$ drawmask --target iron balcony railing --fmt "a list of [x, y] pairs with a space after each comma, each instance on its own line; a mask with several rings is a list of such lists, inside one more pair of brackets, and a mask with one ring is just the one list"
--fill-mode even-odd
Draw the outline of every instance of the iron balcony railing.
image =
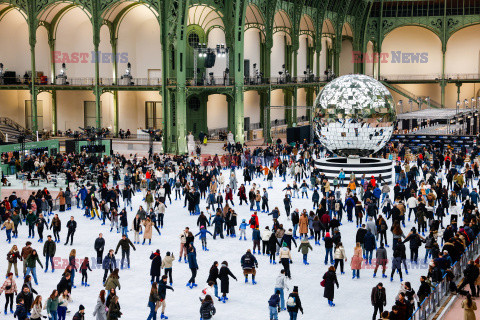
[[[445, 274], [440, 282], [436, 284], [433, 290], [428, 297], [424, 299], [409, 319], [410, 320], [427, 320], [429, 317], [437, 312], [444, 301], [444, 298], [449, 295], [449, 290], [448, 281]], [[454, 281], [458, 280], [462, 277], [462, 273], [470, 260], [475, 260], [479, 254], [480, 242], [480, 238], [478, 235], [473, 242], [467, 247], [459, 260], [453, 264], [452, 268], [451, 268], [454, 275]]]

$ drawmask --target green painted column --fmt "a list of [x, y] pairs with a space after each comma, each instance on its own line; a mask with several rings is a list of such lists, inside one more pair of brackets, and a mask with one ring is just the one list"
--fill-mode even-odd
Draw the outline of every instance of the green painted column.
[[99, 86], [100, 77], [99, 76], [99, 58], [98, 54], [99, 50], [99, 44], [97, 43], [95, 44], [94, 45], [94, 51], [96, 56], [95, 63], [95, 88], [94, 88], [96, 111], [95, 115], [96, 117], [96, 128], [101, 128], [102, 125], [101, 120], [101, 90]]
[[115, 90], [113, 92], [113, 128], [114, 136], [117, 137], [119, 132], [119, 103], [118, 92], [119, 91]]
[[57, 94], [56, 90], [52, 90], [51, 97], [52, 95], [52, 127], [53, 135], [56, 136], [58, 131], [58, 120], [57, 101]]
[[[56, 71], [56, 66], [54, 58], [55, 44], [55, 40], [52, 35], [52, 32], [49, 30], [48, 40], [50, 52], [50, 58], [51, 68], [50, 81], [51, 83], [55, 83]], [[57, 94], [56, 90], [52, 90], [52, 102], [51, 100], [52, 106], [52, 130], [55, 137], [57, 135], [58, 127], [58, 121], [57, 98]]]
[[34, 134], [38, 129], [38, 123], [37, 100], [37, 96], [38, 92], [35, 84], [36, 78], [35, 47], [35, 43], [36, 41], [34, 39], [34, 43], [30, 45], [31, 57], [31, 70], [32, 74], [31, 81], [31, 95], [32, 101], [31, 106], [32, 124], [31, 129]]
[[99, 58], [100, 31], [102, 19], [101, 14], [101, 7], [100, 0], [92, 0], [92, 11], [93, 11], [91, 20], [93, 29], [93, 42], [95, 58], [95, 75], [94, 84], [95, 104], [96, 128], [98, 129], [102, 127], [101, 118], [101, 91], [100, 87], [99, 64]]
[[261, 116], [263, 120], [262, 124], [263, 128], [264, 139], [266, 143], [272, 143], [271, 128], [271, 123], [270, 110], [269, 108], [265, 108], [266, 106], [270, 106], [271, 102], [271, 90], [269, 89], [267, 90], [262, 92], [261, 95], [261, 100], [262, 112]]
[[[261, 125], [264, 130], [264, 138], [267, 143], [272, 143], [271, 134], [271, 125], [270, 108], [266, 108], [271, 105], [271, 87], [268, 87], [268, 89], [262, 92], [260, 98], [260, 113]], [[272, 36], [268, 31], [265, 42], [266, 43], [261, 43], [261, 47], [260, 68], [265, 78], [270, 79], [271, 75], [271, 55], [273, 44]]]
[[439, 84], [440, 84], [441, 92], [441, 104], [442, 108], [445, 108], [445, 90], [446, 84], [447, 84], [445, 80], [441, 80]]
[[[176, 154], [183, 154], [187, 153], [186, 132], [186, 89], [185, 84], [181, 85], [177, 85], [176, 94], [176, 108], [177, 106], [176, 115], [176, 125], [174, 130], [174, 134], [176, 139]], [[182, 82], [185, 83], [185, 81]]]
[[334, 64], [333, 69], [336, 76], [339, 76], [340, 74], [340, 55], [342, 47], [342, 40], [341, 35], [335, 38], [333, 56], [334, 60]]
[[[294, 77], [298, 77], [298, 69], [297, 71], [298, 63], [298, 48], [299, 47], [295, 46], [293, 52], [293, 71], [292, 73]], [[298, 92], [297, 88], [294, 85], [293, 90], [292, 105], [295, 107], [297, 106], [297, 102]], [[292, 119], [292, 125], [297, 123], [297, 109], [295, 108], [292, 111], [291, 115]]]
[[[284, 89], [283, 91], [284, 95], [284, 105], [287, 106], [293, 106], [293, 96], [294, 96], [292, 87], [288, 89]], [[287, 126], [288, 127], [292, 127], [294, 122], [293, 121], [293, 110], [291, 109], [285, 109], [285, 118]]]
[[[118, 71], [117, 50], [118, 44], [118, 40], [116, 37], [112, 36], [110, 40], [112, 51], [112, 68], [113, 84], [117, 84]], [[117, 137], [119, 132], [119, 104], [118, 91], [114, 89], [113, 94], [113, 128], [114, 136]]]

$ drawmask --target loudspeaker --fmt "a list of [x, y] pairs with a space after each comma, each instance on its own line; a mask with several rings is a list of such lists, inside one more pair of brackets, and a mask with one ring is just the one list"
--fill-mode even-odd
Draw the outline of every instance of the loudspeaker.
[[205, 60], [204, 67], [207, 68], [212, 68], [215, 64], [216, 56], [214, 52], [209, 52]]
[[14, 71], [5, 71], [4, 76], [4, 84], [15, 84], [17, 83], [17, 79], [16, 72]]
[[249, 78], [250, 76], [250, 61], [249, 59], [245, 59], [244, 62], [244, 76], [245, 78]]
[[309, 142], [311, 142], [310, 139], [310, 129], [311, 131], [310, 125], [306, 126], [302, 126], [298, 127], [287, 128], [287, 142], [288, 144], [297, 142], [302, 143], [305, 139]]
[[246, 131], [250, 130], [250, 117], [245, 117], [244, 120], [244, 131]]

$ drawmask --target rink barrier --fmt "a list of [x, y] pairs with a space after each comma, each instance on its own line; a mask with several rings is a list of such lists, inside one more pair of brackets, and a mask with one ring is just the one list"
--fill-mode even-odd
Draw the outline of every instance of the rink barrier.
[[[433, 289], [429, 296], [426, 297], [408, 320], [425, 320], [429, 319], [439, 311], [439, 309], [443, 304], [446, 298], [450, 295], [448, 281], [445, 274], [442, 279]], [[453, 264], [451, 269], [454, 275], [453, 281], [457, 281], [462, 277], [462, 273], [470, 260], [475, 260], [479, 254], [480, 242], [480, 238], [478, 235], [475, 239], [465, 250], [460, 259]]]
[[387, 184], [392, 184], [393, 180], [393, 162], [390, 160], [378, 158], [361, 158], [359, 163], [353, 162], [346, 162], [346, 158], [338, 158], [323, 158], [315, 160], [315, 166], [324, 174], [326, 179], [332, 184], [335, 178], [338, 178], [340, 171], [343, 170], [345, 177], [341, 186], [344, 187], [348, 186], [350, 180], [350, 176], [353, 172], [356, 178], [357, 184], [359, 183], [363, 174], [369, 179], [372, 175], [378, 180], [381, 173], [383, 182]]

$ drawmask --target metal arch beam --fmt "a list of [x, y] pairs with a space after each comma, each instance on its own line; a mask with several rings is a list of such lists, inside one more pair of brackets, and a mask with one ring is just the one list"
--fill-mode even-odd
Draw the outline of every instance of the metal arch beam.
[[2, 21], [5, 16], [11, 11], [16, 10], [20, 13], [25, 20], [26, 23], [28, 20], [27, 16], [24, 13], [24, 12], [17, 7], [12, 5], [5, 8], [0, 11], [0, 21]]
[[[252, 2], [249, 2], [247, 9], [251, 6], [255, 9], [251, 9], [252, 12], [255, 19], [255, 23], [258, 24], [264, 24], [265, 22], [265, 18], [263, 14], [257, 4]], [[262, 21], [259, 21], [259, 19], [257, 16], [258, 13], [260, 16], [260, 20]], [[245, 23], [247, 23], [246, 21]]]
[[[51, 32], [54, 41], [56, 38], [58, 27], [63, 17], [71, 10], [77, 7], [77, 6], [72, 4], [63, 8], [57, 13], [49, 24], [50, 24], [50, 28], [49, 32]], [[45, 21], [45, 22], [49, 23], [46, 21]]]
[[144, 3], [139, 2], [137, 3], [132, 3], [127, 6], [120, 11], [115, 17], [112, 22], [113, 36], [118, 39], [118, 33], [122, 22], [129, 12], [135, 8], [143, 5], [150, 9], [150, 10], [154, 15], [158, 22], [158, 18], [159, 14], [153, 8], [148, 5]]

